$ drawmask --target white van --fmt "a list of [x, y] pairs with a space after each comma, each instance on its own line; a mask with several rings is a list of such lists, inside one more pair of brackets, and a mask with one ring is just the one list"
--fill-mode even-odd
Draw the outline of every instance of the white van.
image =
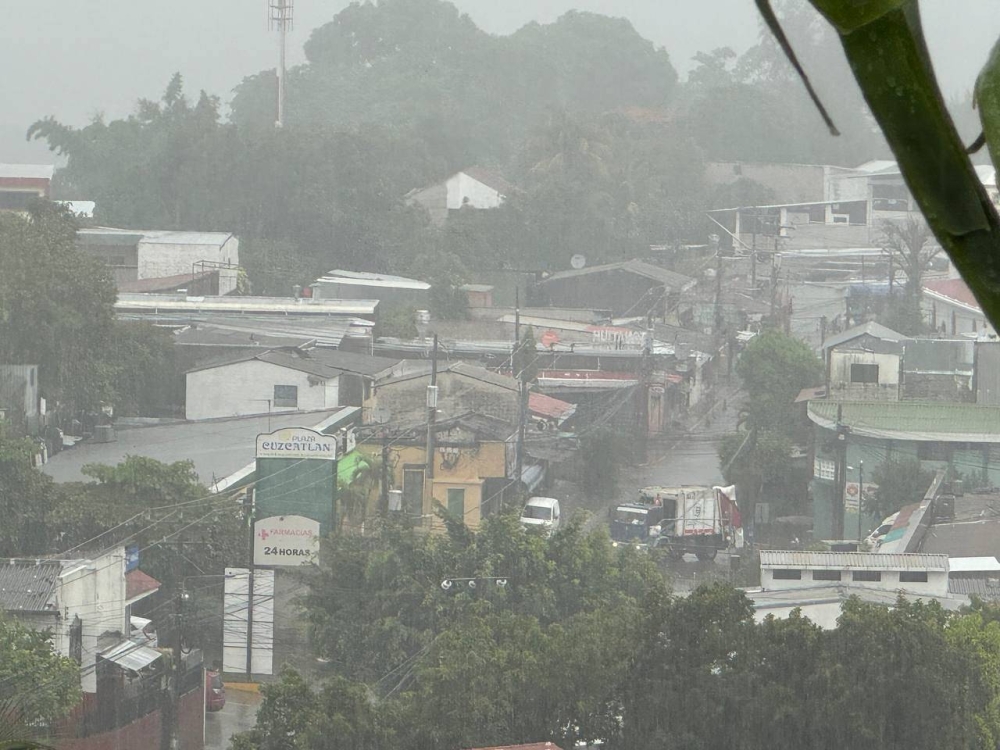
[[523, 509], [520, 519], [521, 523], [527, 528], [534, 528], [543, 527], [549, 536], [559, 528], [560, 522], [560, 504], [557, 499], [545, 497], [531, 497]]

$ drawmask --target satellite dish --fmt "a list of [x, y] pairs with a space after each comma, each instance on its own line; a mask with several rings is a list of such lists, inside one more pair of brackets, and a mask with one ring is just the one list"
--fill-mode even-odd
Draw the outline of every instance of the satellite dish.
[[570, 260], [571, 267], [576, 270], [579, 270], [585, 267], [586, 263], [586, 257], [582, 254], [574, 254]]

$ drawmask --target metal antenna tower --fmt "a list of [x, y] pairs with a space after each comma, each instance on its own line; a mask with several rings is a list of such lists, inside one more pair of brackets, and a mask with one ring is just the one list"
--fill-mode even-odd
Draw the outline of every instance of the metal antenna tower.
[[276, 129], [282, 127], [284, 122], [286, 63], [286, 33], [292, 29], [293, 19], [294, 0], [268, 0], [268, 9], [269, 29], [278, 31], [279, 39], [279, 62], [277, 72], [278, 80]]

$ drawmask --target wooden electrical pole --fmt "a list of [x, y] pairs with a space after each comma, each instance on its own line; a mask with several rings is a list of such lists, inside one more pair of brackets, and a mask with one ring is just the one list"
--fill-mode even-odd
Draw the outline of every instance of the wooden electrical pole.
[[436, 333], [433, 338], [431, 379], [427, 392], [427, 427], [426, 450], [426, 477], [428, 489], [428, 497], [433, 497], [434, 462], [437, 397], [437, 379], [438, 337]]

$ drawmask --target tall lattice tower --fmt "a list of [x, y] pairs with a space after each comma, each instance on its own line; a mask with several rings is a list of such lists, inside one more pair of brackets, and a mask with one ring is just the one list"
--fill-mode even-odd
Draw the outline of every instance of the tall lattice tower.
[[278, 31], [279, 40], [279, 61], [277, 71], [278, 80], [277, 103], [277, 112], [275, 126], [279, 128], [283, 126], [285, 102], [286, 64], [286, 39], [288, 31], [292, 30], [293, 18], [294, 0], [268, 0], [268, 16], [270, 29]]

